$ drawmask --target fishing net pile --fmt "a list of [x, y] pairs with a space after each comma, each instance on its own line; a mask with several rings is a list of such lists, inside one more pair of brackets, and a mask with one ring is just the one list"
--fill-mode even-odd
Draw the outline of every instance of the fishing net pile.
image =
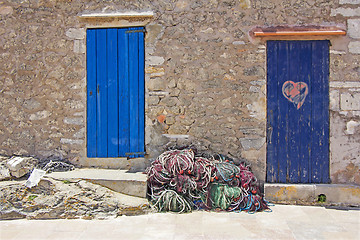
[[231, 159], [220, 155], [205, 157], [200, 155], [196, 155], [192, 149], [183, 149], [181, 150], [170, 150], [163, 153], [158, 157], [146, 171], [148, 178], [148, 198], [152, 206], [158, 211], [188, 212], [200, 209], [208, 210], [241, 211], [254, 212], [269, 209], [266, 201], [264, 200], [263, 195], [260, 191], [256, 178], [248, 166], [244, 163], [238, 163]]

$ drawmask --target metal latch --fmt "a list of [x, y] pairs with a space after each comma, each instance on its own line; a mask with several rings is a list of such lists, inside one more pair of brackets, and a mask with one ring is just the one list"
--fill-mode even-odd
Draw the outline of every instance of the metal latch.
[[268, 144], [272, 144], [272, 140], [271, 142], [273, 131], [273, 127], [272, 126], [268, 126], [267, 129], [267, 142]]

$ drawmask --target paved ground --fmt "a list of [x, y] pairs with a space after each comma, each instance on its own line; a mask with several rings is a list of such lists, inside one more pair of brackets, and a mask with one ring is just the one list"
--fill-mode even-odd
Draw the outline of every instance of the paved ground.
[[360, 210], [338, 210], [319, 207], [291, 206], [277, 205], [272, 207], [273, 213], [258, 213], [254, 214], [238, 213], [195, 212], [190, 214], [181, 214], [161, 213], [138, 216], [124, 216], [111, 220], [17, 220], [0, 222], [0, 240], [19, 239], [23, 240], [38, 239], [82, 239], [86, 240], [95, 239], [178, 239], [338, 239], [360, 239]]

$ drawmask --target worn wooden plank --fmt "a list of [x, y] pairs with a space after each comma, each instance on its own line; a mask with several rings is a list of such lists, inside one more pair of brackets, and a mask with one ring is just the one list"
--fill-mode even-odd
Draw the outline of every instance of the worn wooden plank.
[[279, 109], [278, 122], [278, 129], [279, 131], [277, 145], [278, 143], [278, 158], [279, 178], [279, 182], [283, 183], [287, 182], [288, 178], [288, 161], [289, 157], [288, 148], [288, 124], [289, 120], [288, 111], [289, 103], [287, 99], [282, 96], [282, 87], [284, 83], [289, 80], [289, 50], [288, 46], [285, 41], [279, 41], [278, 44], [278, 59], [279, 57], [277, 73], [278, 72], [277, 92], [278, 90], [278, 105]]
[[325, 41], [320, 41], [318, 42], [321, 53], [321, 70], [322, 76], [321, 74], [322, 106], [322, 122], [320, 144], [320, 152], [321, 156], [320, 169], [320, 183], [329, 183], [329, 91], [328, 87], [329, 69], [329, 41]]
[[107, 157], [118, 157], [119, 132], [119, 128], [118, 97], [118, 52], [117, 48], [118, 44], [117, 29], [113, 28], [107, 30], [107, 85], [107, 101], [108, 127], [107, 131], [108, 143], [108, 150]]
[[277, 64], [278, 60], [277, 55], [278, 47], [276, 41], [268, 41], [267, 44], [267, 168], [267, 174], [266, 176], [267, 182], [278, 182], [278, 160], [277, 149], [278, 145], [276, 143], [278, 131], [278, 125], [277, 120], [278, 112], [277, 97], [278, 99], [277, 82]]
[[106, 42], [107, 30], [105, 29], [98, 29], [97, 32], [96, 50], [97, 62], [97, 157], [107, 157], [107, 145], [108, 140], [107, 133], [107, 126], [108, 122], [107, 115], [107, 56], [106, 58], [107, 52], [106, 50], [107, 46], [107, 40]]
[[300, 155], [299, 178], [299, 182], [304, 183], [310, 183], [310, 176], [309, 172], [311, 148], [311, 118], [312, 96], [310, 93], [312, 86], [312, 75], [311, 71], [312, 65], [311, 58], [312, 50], [312, 46], [311, 42], [305, 41], [300, 42], [300, 62], [302, 63], [299, 69], [299, 79], [308, 85], [308, 93], [302, 106], [299, 110], [300, 117], [299, 124], [299, 139], [300, 145], [299, 149]]
[[[288, 182], [293, 183], [299, 183], [299, 173], [300, 163], [299, 148], [301, 143], [301, 139], [299, 138], [300, 132], [299, 126], [300, 110], [302, 106], [299, 109], [299, 106], [293, 102], [288, 101], [288, 137], [287, 141], [288, 147], [288, 159], [287, 157], [288, 165]], [[299, 84], [302, 80], [299, 75], [300, 73], [299, 69], [303, 63], [300, 60], [300, 41], [292, 41], [287, 43], [289, 52], [288, 51], [289, 62], [288, 75], [288, 79], [294, 83], [291, 85], [294, 89], [292, 91], [296, 92], [297, 88], [299, 88]], [[298, 93], [293, 93], [292, 97], [296, 96]]]
[[312, 137], [312, 183], [321, 183], [321, 173], [322, 157], [323, 159], [322, 152], [323, 136], [323, 107], [323, 87], [322, 85], [323, 81], [322, 74], [323, 76], [322, 67], [322, 59], [323, 55], [321, 49], [321, 44], [315, 40], [312, 44], [313, 44], [313, 53], [312, 57], [313, 67], [313, 73], [314, 79], [312, 86], [313, 105], [312, 110], [312, 123], [313, 121]]
[[[145, 152], [145, 53], [144, 36], [144, 32], [139, 32], [138, 35], [139, 57], [138, 61], [139, 61], [138, 71], [139, 71], [138, 79], [139, 83], [139, 127], [138, 125], [139, 132], [138, 141], [139, 139], [138, 146], [138, 152]], [[144, 155], [139, 153], [138, 157], [143, 157]]]
[[323, 116], [324, 122], [324, 132], [323, 130], [324, 142], [323, 151], [324, 157], [323, 164], [321, 168], [323, 169], [322, 174], [322, 183], [330, 183], [330, 155], [329, 157], [330, 151], [330, 140], [329, 138], [330, 134], [329, 105], [329, 77], [330, 69], [329, 71], [330, 63], [330, 53], [329, 49], [330, 45], [330, 41], [326, 40], [323, 46], [323, 54], [324, 54], [323, 58], [324, 62], [323, 67], [324, 65], [323, 72], [323, 82], [324, 90], [323, 88], [324, 96], [323, 102], [324, 118]]
[[[130, 97], [129, 102], [130, 100], [130, 153], [138, 152], [139, 138], [139, 131], [138, 127], [139, 119], [139, 84], [138, 79], [139, 75], [139, 71], [138, 66], [139, 68], [138, 60], [139, 62], [139, 57], [138, 50], [139, 52], [138, 43], [138, 33], [131, 32], [133, 33], [127, 33], [129, 37], [129, 55], [131, 56], [129, 59], [129, 76], [130, 82], [129, 87], [130, 85], [129, 91]], [[138, 28], [131, 28], [128, 30], [135, 30]], [[129, 157], [136, 157], [133, 155], [129, 155]]]
[[119, 55], [118, 63], [119, 73], [118, 77], [119, 85], [119, 156], [124, 157], [126, 156], [126, 153], [130, 151], [129, 145], [130, 131], [130, 121], [129, 114], [130, 110], [129, 99], [129, 49], [128, 34], [124, 34], [127, 29], [118, 29], [118, 57]]
[[96, 29], [88, 29], [87, 32], [87, 156], [91, 158], [92, 157], [96, 157], [97, 154], [96, 149], [96, 107]]

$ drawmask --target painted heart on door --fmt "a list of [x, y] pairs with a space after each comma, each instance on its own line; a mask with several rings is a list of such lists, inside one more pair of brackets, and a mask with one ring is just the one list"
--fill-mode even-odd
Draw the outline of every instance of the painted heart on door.
[[302, 106], [308, 93], [308, 86], [306, 83], [302, 82], [296, 82], [296, 83], [292, 81], [287, 81], [283, 84], [282, 88], [282, 92], [285, 98], [287, 98], [290, 102], [294, 103], [295, 107], [298, 109]]

